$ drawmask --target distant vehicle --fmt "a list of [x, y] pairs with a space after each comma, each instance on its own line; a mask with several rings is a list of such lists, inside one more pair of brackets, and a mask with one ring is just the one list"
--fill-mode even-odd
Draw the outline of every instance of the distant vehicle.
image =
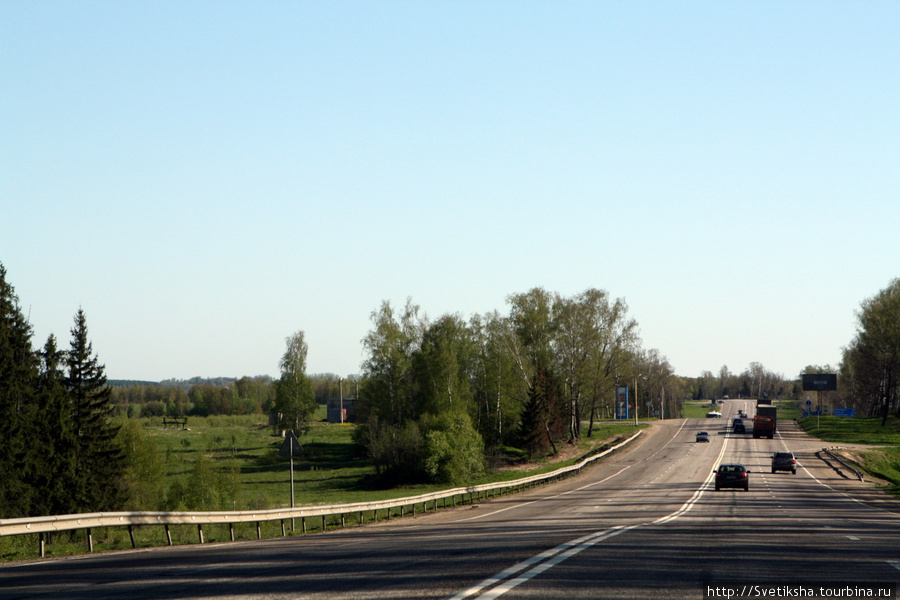
[[733, 433], [746, 433], [746, 428], [742, 420], [738, 419], [735, 419], [736, 423], [733, 423]]
[[706, 414], [706, 418], [720, 418], [722, 417], [721, 413], [715, 411], [711, 411]]
[[708, 432], [704, 431], [701, 431], [696, 434], [696, 442], [708, 442], [710, 441]]
[[715, 475], [715, 490], [718, 491], [722, 488], [732, 487], [733, 488], [742, 488], [746, 491], [749, 491], [749, 479], [748, 475], [750, 472], [741, 464], [734, 463], [734, 464], [721, 464], [718, 469], [714, 471]]
[[796, 474], [796, 459], [792, 452], [785, 451], [781, 452], [775, 452], [772, 458], [771, 472], [774, 473], [781, 470], [786, 471], [790, 471], [794, 474]]

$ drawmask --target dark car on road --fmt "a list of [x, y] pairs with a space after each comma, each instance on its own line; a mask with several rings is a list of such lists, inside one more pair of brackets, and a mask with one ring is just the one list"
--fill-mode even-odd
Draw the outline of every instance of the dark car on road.
[[704, 431], [699, 431], [696, 435], [696, 442], [708, 442], [710, 441], [708, 432]]
[[722, 464], [715, 472], [715, 490], [718, 491], [722, 488], [741, 488], [745, 491], [749, 491], [749, 479], [748, 474], [751, 472], [745, 468], [742, 464], [733, 463], [731, 464]]
[[796, 474], [796, 459], [792, 452], [784, 451], [782, 452], [775, 452], [772, 458], [771, 472], [774, 473], [777, 471], [790, 471], [794, 474]]
[[733, 421], [733, 429], [734, 433], [745, 433], [746, 429], [742, 419], [740, 418], [734, 418]]

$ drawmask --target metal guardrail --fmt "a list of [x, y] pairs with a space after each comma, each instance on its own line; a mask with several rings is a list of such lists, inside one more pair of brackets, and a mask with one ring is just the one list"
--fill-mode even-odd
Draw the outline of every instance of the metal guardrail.
[[[846, 462], [839, 456], [831, 452], [828, 447], [822, 449], [832, 458], [837, 461], [846, 468], [854, 473], [858, 477], [859, 481], [863, 481], [863, 474], [859, 471]], [[838, 449], [842, 448], [837, 446], [832, 449]]]
[[342, 526], [346, 514], [373, 512], [375, 521], [379, 510], [386, 510], [390, 519], [390, 510], [399, 508], [401, 518], [405, 507], [412, 507], [412, 514], [416, 514], [416, 506], [421, 504], [426, 512], [430, 502], [435, 510], [440, 499], [446, 508], [448, 498], [456, 506], [456, 497], [478, 497], [508, 493], [512, 490], [550, 482], [579, 473], [587, 465], [621, 448], [636, 439], [643, 431], [639, 431], [626, 440], [604, 451], [581, 460], [577, 464], [550, 472], [509, 481], [457, 488], [391, 500], [252, 511], [162, 512], [127, 512], [93, 513], [7, 519], [0, 519], [0, 537], [33, 534], [39, 534], [40, 556], [45, 557], [45, 534], [49, 533], [87, 529], [87, 543], [89, 551], [93, 550], [92, 528], [127, 527], [131, 538], [132, 547], [136, 547], [133, 528], [139, 526], [165, 526], [168, 544], [172, 545], [170, 525], [196, 525], [200, 544], [204, 542], [202, 526], [206, 524], [229, 524], [231, 539], [235, 540], [233, 525], [241, 523], [257, 523], [257, 538], [261, 537], [260, 522], [281, 521], [282, 535], [286, 535], [285, 520], [301, 518], [306, 533], [306, 518], [321, 517], [324, 531], [329, 516], [341, 516]]

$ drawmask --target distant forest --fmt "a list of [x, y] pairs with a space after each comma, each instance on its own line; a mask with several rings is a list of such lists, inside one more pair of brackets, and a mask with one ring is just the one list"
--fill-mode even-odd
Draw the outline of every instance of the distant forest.
[[[135, 418], [140, 417], [170, 417], [257, 414], [266, 414], [275, 408], [275, 380], [268, 375], [263, 376], [226, 377], [178, 379], [169, 379], [158, 382], [138, 380], [109, 380], [114, 414]], [[328, 399], [340, 397], [340, 376], [328, 373], [310, 375], [317, 405], [325, 405]], [[345, 377], [343, 381], [343, 398], [356, 398], [358, 379]]]
[[[199, 378], [158, 382], [108, 380], [90, 341], [85, 313], [77, 310], [68, 347], [61, 347], [52, 333], [41, 348], [34, 348], [32, 328], [0, 262], [0, 455], [9, 459], [0, 462], [0, 517], [114, 510], [139, 496], [139, 459], [148, 456], [135, 417], [173, 417], [277, 413], [281, 416], [280, 428], [299, 430], [329, 398], [357, 398], [354, 440], [385, 480], [462, 484], [480, 475], [490, 455], [513, 450], [535, 458], [557, 453], [559, 445], [592, 436], [596, 422], [623, 417], [616, 387], [628, 386], [628, 407], [642, 418], [679, 418], [686, 400], [728, 397], [806, 399], [798, 374], [788, 379], [756, 362], [737, 375], [724, 366], [694, 378], [678, 376], [661, 351], [644, 349], [625, 302], [595, 288], [570, 297], [538, 288], [508, 297], [509, 313], [494, 312], [465, 319], [454, 313], [430, 321], [410, 299], [402, 309], [385, 301], [371, 316], [372, 328], [362, 342], [366, 353], [359, 378], [305, 373], [307, 347], [301, 330], [289, 338], [279, 377]], [[848, 343], [840, 366], [806, 366], [800, 374], [838, 373], [838, 391], [828, 393], [829, 405], [856, 409], [858, 417], [900, 415], [900, 278], [860, 306], [857, 335]]]

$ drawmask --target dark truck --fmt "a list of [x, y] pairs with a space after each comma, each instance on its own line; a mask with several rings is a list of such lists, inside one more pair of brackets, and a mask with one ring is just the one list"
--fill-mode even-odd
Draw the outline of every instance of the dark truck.
[[753, 428], [752, 432], [753, 438], [767, 437], [768, 439], [772, 439], [777, 429], [777, 420], [776, 407], [769, 405], [757, 405], [757, 412], [753, 422]]

